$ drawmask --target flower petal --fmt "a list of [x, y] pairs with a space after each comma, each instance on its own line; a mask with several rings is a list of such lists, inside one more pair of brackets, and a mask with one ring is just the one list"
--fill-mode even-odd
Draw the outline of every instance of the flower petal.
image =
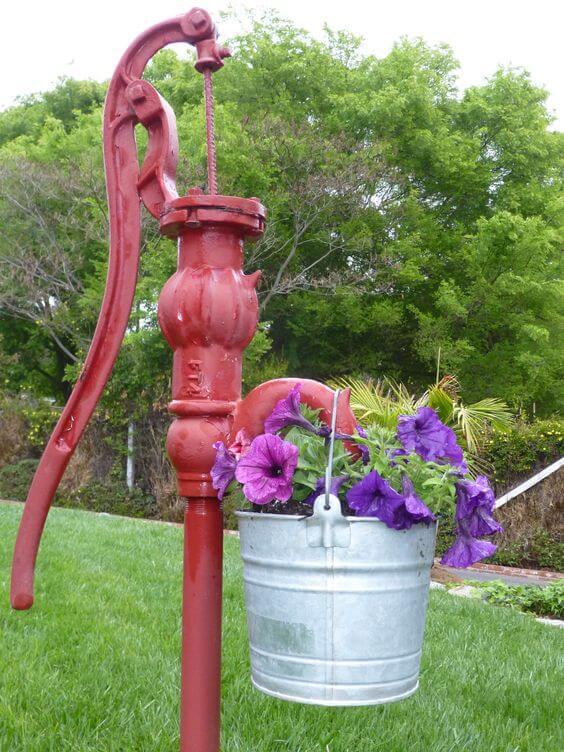
[[496, 551], [497, 546], [491, 542], [477, 539], [467, 535], [460, 535], [452, 546], [443, 556], [441, 560], [442, 564], [458, 568], [465, 568], [470, 566], [480, 560], [490, 556]]
[[235, 471], [237, 466], [237, 462], [235, 458], [227, 449], [223, 442], [216, 442], [212, 445], [216, 450], [216, 458], [213, 466], [211, 469], [212, 487], [218, 491], [218, 499], [221, 501], [229, 485], [235, 478]]
[[390, 520], [393, 513], [394, 505], [403, 498], [380, 476], [378, 472], [374, 470], [369, 473], [358, 483], [353, 486], [347, 493], [347, 504], [361, 516], [369, 516], [376, 517], [384, 521]]
[[298, 460], [298, 448], [290, 442], [285, 441], [275, 434], [261, 434], [254, 439], [246, 453], [238, 463], [235, 473], [237, 480], [244, 485], [243, 491], [247, 499], [253, 503], [260, 504], [267, 504], [274, 500], [287, 501], [292, 495], [292, 481]]
[[300, 407], [300, 398], [301, 384], [297, 383], [291, 390], [287, 397], [279, 401], [275, 406], [271, 414], [264, 422], [264, 429], [266, 434], [274, 434], [286, 427], [291, 425], [298, 426], [317, 434], [317, 428], [301, 414]]
[[462, 450], [457, 441], [456, 435], [452, 429], [442, 423], [435, 411], [429, 407], [420, 407], [414, 415], [401, 415], [398, 419], [397, 437], [404, 448], [407, 452], [414, 452], [418, 454], [426, 461], [431, 461], [441, 463], [446, 462], [456, 467], [462, 472], [466, 472], [467, 468]]

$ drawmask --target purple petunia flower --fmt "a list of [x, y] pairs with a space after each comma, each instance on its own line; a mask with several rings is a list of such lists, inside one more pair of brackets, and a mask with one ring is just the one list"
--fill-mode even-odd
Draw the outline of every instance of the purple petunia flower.
[[253, 503], [261, 505], [267, 504], [276, 499], [280, 501], [288, 501], [292, 494], [292, 478], [298, 462], [298, 447], [274, 434], [263, 434], [256, 437], [252, 442], [247, 452], [240, 460], [236, 467], [235, 476], [238, 481], [244, 485], [243, 491], [247, 499]]
[[411, 528], [413, 524], [422, 522], [428, 525], [433, 521], [435, 521], [435, 517], [425, 504], [416, 494], [413, 485], [407, 476], [403, 476], [402, 481], [402, 495], [399, 495], [399, 499], [392, 500], [382, 508], [381, 512], [377, 515], [389, 527], [398, 530], [406, 530]]
[[411, 479], [405, 474], [402, 477], [402, 486], [403, 506], [398, 508], [396, 515], [397, 522], [405, 521], [402, 526], [394, 525], [395, 529], [408, 529], [413, 524], [422, 522], [428, 525], [436, 520], [434, 515], [416, 493]]
[[376, 517], [385, 522], [392, 519], [393, 511], [397, 505], [402, 503], [402, 498], [375, 469], [369, 473], [349, 490], [346, 497], [348, 505], [361, 516]]
[[431, 461], [439, 463], [446, 462], [458, 468], [461, 472], [466, 473], [467, 469], [464, 459], [462, 450], [458, 444], [455, 433], [447, 426], [443, 424], [434, 410], [429, 407], [420, 407], [415, 415], [401, 415], [398, 419], [397, 436], [404, 449], [409, 452], [416, 452], [426, 461]]
[[460, 534], [453, 545], [447, 551], [441, 559], [441, 564], [459, 568], [464, 568], [468, 567], [482, 559], [492, 555], [497, 549], [497, 545], [485, 540], [479, 540], [468, 534]]
[[215, 462], [211, 469], [212, 487], [218, 491], [218, 499], [221, 501], [229, 485], [235, 478], [235, 471], [237, 464], [236, 458], [228, 450], [223, 442], [219, 441], [212, 445], [217, 450]]
[[501, 526], [492, 516], [495, 502], [495, 496], [486, 476], [478, 476], [475, 481], [465, 480], [457, 481], [456, 488], [457, 504], [455, 518], [459, 524], [463, 520], [470, 535], [476, 538], [493, 534], [503, 530]]
[[300, 413], [300, 396], [301, 384], [296, 384], [291, 390], [287, 397], [279, 401], [274, 408], [270, 416], [265, 420], [264, 427], [265, 433], [270, 434], [274, 434], [288, 426], [298, 426], [314, 433], [322, 435], [318, 429]]
[[456, 493], [457, 503], [455, 517], [457, 524], [457, 537], [454, 544], [444, 555], [441, 562], [456, 567], [467, 567], [479, 560], [492, 555], [498, 547], [491, 542], [477, 539], [483, 536], [487, 536], [503, 530], [502, 526], [492, 517], [495, 501], [495, 497], [486, 476], [478, 476], [475, 481], [467, 480], [462, 480], [456, 483]]
[[[317, 497], [325, 492], [325, 478], [323, 477], [316, 480], [316, 487], [314, 491], [312, 491], [310, 495], [304, 499], [304, 503], [313, 505]], [[348, 479], [348, 476], [339, 476], [331, 479], [330, 489], [330, 493], [337, 496], [343, 483]]]
[[405, 475], [402, 479], [402, 485], [403, 495], [395, 491], [376, 471], [372, 471], [361, 481], [350, 489], [347, 495], [347, 501], [350, 507], [356, 510], [360, 515], [376, 517], [385, 523], [388, 527], [398, 530], [407, 530], [414, 524], [422, 522], [428, 525], [435, 520], [434, 515], [417, 495], [410, 479]]

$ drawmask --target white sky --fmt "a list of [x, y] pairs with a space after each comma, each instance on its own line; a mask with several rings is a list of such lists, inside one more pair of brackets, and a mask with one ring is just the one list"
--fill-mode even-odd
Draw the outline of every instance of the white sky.
[[[549, 108], [558, 119], [554, 127], [564, 129], [564, 100], [563, 51], [564, 3], [557, 0], [397, 0], [378, 2], [355, 0], [248, 0], [237, 7], [273, 7], [317, 36], [326, 22], [334, 29], [346, 29], [365, 38], [364, 51], [383, 57], [400, 36], [421, 36], [430, 43], [447, 42], [461, 63], [460, 84], [463, 88], [483, 82], [500, 65], [525, 67], [536, 82], [550, 91]], [[190, 0], [99, 0], [91, 4], [81, 0], [5, 0], [0, 15], [2, 33], [0, 39], [0, 109], [10, 105], [16, 96], [49, 89], [61, 75], [102, 80], [108, 78], [121, 54], [136, 35], [152, 24], [183, 13], [192, 7]], [[217, 18], [217, 11], [227, 9], [230, 0], [199, 0]], [[219, 27], [224, 38], [237, 29]]]

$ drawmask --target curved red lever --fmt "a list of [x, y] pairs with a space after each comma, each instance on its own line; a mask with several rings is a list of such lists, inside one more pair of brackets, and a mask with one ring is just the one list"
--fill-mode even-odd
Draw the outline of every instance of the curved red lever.
[[[256, 387], [244, 398], [237, 402], [231, 434], [233, 439], [238, 431], [243, 427], [251, 439], [264, 431], [264, 422], [270, 414], [278, 401], [287, 397], [291, 389], [297, 384], [301, 385], [300, 396], [302, 401], [312, 409], [321, 409], [320, 418], [330, 426], [333, 407], [334, 391], [329, 387], [319, 382], [310, 379], [290, 378], [281, 378], [268, 381]], [[336, 430], [338, 433], [352, 435], [356, 432], [357, 420], [350, 406], [350, 389], [345, 389], [339, 395], [337, 405]]]
[[[16, 609], [29, 609], [33, 603], [34, 568], [40, 541], [47, 515], [60, 480], [85, 429], [111, 372], [125, 332], [135, 292], [140, 246], [140, 196], [153, 216], [162, 216], [169, 203], [177, 197], [174, 180], [178, 151], [174, 116], [169, 106], [141, 76], [148, 61], [160, 49], [171, 43], [185, 42], [195, 45], [207, 54], [216, 47], [205, 40], [215, 40], [215, 28], [207, 12], [195, 8], [185, 15], [154, 26], [136, 39], [124, 54], [110, 82], [104, 109], [104, 156], [110, 224], [109, 264], [105, 292], [95, 333], [80, 376], [45, 449], [29, 490], [14, 550], [11, 587], [11, 604]], [[139, 122], [143, 123], [149, 132], [149, 146], [143, 168], [140, 174], [133, 127]]]

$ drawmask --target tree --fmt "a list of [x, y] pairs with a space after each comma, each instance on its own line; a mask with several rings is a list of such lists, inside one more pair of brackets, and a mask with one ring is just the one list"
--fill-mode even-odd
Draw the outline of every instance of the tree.
[[[247, 249], [247, 269], [263, 268], [260, 308], [273, 346], [264, 373], [286, 367], [293, 373], [320, 378], [350, 374], [388, 375], [421, 390], [432, 380], [439, 347], [446, 371], [457, 373], [466, 400], [477, 401], [487, 394], [544, 414], [558, 410], [562, 362], [558, 336], [562, 329], [559, 281], [562, 235], [562, 134], [550, 131], [545, 94], [520, 70], [499, 70], [484, 85], [467, 90], [461, 98], [456, 91], [457, 64], [450, 49], [402, 39], [384, 59], [362, 55], [358, 38], [329, 32], [321, 42], [272, 13], [252, 19], [249, 31], [229, 41], [235, 55], [216, 76], [218, 166], [222, 193], [260, 196], [270, 211], [265, 239]], [[0, 199], [0, 223], [9, 229], [0, 244], [5, 282], [0, 284], [0, 326], [6, 353], [20, 352], [19, 364], [35, 387], [55, 393], [68, 363], [83, 356], [101, 299], [107, 250], [100, 153], [100, 92], [95, 84], [65, 81], [49, 93], [0, 114], [0, 168], [4, 177]], [[178, 186], [206, 185], [201, 81], [188, 62], [165, 50], [150, 65], [147, 76], [176, 108], [182, 155]], [[159, 291], [176, 264], [173, 244], [157, 237], [155, 222], [148, 221], [131, 333], [141, 317], [144, 331], [158, 335], [154, 312]], [[142, 360], [145, 384], [156, 384], [155, 363]], [[10, 201], [13, 196], [33, 198], [26, 211]], [[127, 374], [117, 369], [116, 386]], [[39, 310], [40, 327], [30, 319]], [[15, 159], [23, 168], [14, 172]]]

